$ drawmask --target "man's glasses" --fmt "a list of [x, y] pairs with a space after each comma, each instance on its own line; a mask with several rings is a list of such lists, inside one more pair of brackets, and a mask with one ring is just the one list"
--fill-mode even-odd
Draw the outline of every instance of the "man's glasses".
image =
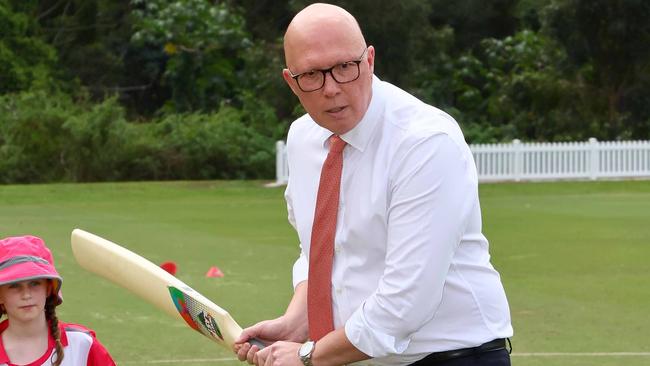
[[294, 75], [289, 69], [290, 76], [297, 82], [300, 89], [304, 92], [312, 92], [322, 88], [325, 83], [326, 75], [328, 72], [337, 83], [342, 84], [352, 82], [358, 79], [360, 74], [360, 65], [367, 51], [367, 47], [362, 54], [357, 60], [344, 62], [327, 69], [317, 69]]

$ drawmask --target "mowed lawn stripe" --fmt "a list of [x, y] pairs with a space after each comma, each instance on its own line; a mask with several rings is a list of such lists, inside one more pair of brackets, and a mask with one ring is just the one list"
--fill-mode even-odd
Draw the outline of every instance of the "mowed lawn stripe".
[[[54, 250], [57, 267], [64, 277], [64, 304], [58, 310], [61, 319], [79, 322], [94, 328], [117, 360], [133, 365], [171, 362], [201, 364], [241, 364], [231, 354], [123, 290], [82, 270], [74, 261], [69, 246], [69, 236], [72, 229], [78, 227], [108, 238], [158, 263], [173, 259], [179, 266], [178, 277], [229, 310], [242, 326], [281, 314], [291, 295], [291, 267], [299, 251], [296, 235], [288, 223], [282, 188], [263, 188], [263, 182], [208, 181], [26, 185], [0, 186], [0, 236], [31, 233], [43, 237]], [[613, 181], [609, 182], [574, 182], [481, 184], [480, 190], [485, 232], [490, 242], [493, 262], [501, 274], [510, 302], [515, 330], [513, 364], [526, 366], [545, 365], [645, 365], [650, 347], [646, 340], [650, 322], [647, 316], [650, 245], [650, 181]], [[205, 278], [205, 272], [215, 264], [225, 273], [223, 278]]]

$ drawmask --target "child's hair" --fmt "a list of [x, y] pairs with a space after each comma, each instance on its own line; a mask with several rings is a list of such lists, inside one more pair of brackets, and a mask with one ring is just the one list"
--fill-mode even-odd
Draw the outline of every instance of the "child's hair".
[[63, 346], [60, 339], [60, 331], [58, 325], [58, 320], [55, 309], [57, 300], [56, 295], [47, 297], [45, 308], [45, 316], [49, 323], [50, 331], [55, 343], [56, 358], [52, 362], [52, 366], [58, 366], [62, 363], [64, 355], [64, 351]]
[[[62, 279], [56, 270], [51, 252], [40, 238], [32, 236], [21, 236], [19, 237], [10, 237], [0, 240], [0, 285], [4, 285], [34, 279], [46, 279], [51, 290], [47, 297], [44, 312], [49, 325], [49, 329], [55, 342], [56, 359], [52, 361], [53, 366], [58, 366], [63, 362], [64, 353], [55, 307], [62, 303], [61, 289]], [[0, 317], [5, 313], [4, 307], [0, 306]]]

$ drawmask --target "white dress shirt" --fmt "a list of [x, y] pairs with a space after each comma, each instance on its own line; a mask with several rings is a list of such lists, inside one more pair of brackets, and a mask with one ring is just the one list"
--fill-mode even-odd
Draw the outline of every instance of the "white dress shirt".
[[[431, 353], [476, 346], [494, 339], [512, 336], [509, 308], [499, 274], [491, 265], [487, 240], [482, 233], [476, 168], [471, 152], [456, 121], [446, 113], [422, 102], [400, 89], [374, 77], [372, 99], [366, 114], [356, 127], [341, 137], [349, 144], [345, 147], [332, 278], [332, 295], [335, 328], [343, 327], [350, 342], [361, 351], [374, 358], [363, 363], [383, 365], [407, 365]], [[328, 138], [333, 134], [317, 124], [306, 114], [291, 125], [287, 141], [290, 178], [285, 194], [290, 221], [298, 233], [302, 253], [292, 269], [294, 286], [307, 279], [311, 233], [321, 168], [328, 151]]]

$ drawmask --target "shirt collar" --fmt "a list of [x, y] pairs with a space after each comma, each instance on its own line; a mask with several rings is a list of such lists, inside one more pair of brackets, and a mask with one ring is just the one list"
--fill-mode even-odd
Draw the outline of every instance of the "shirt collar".
[[374, 131], [379, 124], [379, 119], [382, 113], [381, 106], [381, 99], [383, 98], [380, 87], [381, 81], [377, 76], [373, 75], [372, 86], [372, 96], [367, 110], [360, 122], [351, 130], [340, 137], [354, 148], [362, 152], [364, 151], [370, 141]]
[[[382, 112], [380, 107], [381, 105], [380, 99], [382, 98], [380, 87], [381, 80], [377, 76], [373, 75], [372, 90], [371, 100], [367, 110], [360, 122], [351, 130], [340, 136], [347, 144], [360, 151], [363, 152], [370, 140], [377, 125]], [[332, 132], [324, 128], [323, 127], [320, 138], [323, 147], [328, 147], [328, 139], [332, 136]]]
[[[0, 364], [9, 364], [10, 361], [5, 349], [4, 345], [2, 341], [1, 335], [7, 328], [9, 324], [8, 319], [4, 319], [0, 324]], [[67, 347], [68, 343], [67, 335], [63, 326], [60, 322], [59, 324], [60, 339], [63, 347]], [[54, 341], [51, 334], [49, 334], [48, 341], [48, 348], [47, 352], [51, 352], [50, 351], [54, 345]]]

